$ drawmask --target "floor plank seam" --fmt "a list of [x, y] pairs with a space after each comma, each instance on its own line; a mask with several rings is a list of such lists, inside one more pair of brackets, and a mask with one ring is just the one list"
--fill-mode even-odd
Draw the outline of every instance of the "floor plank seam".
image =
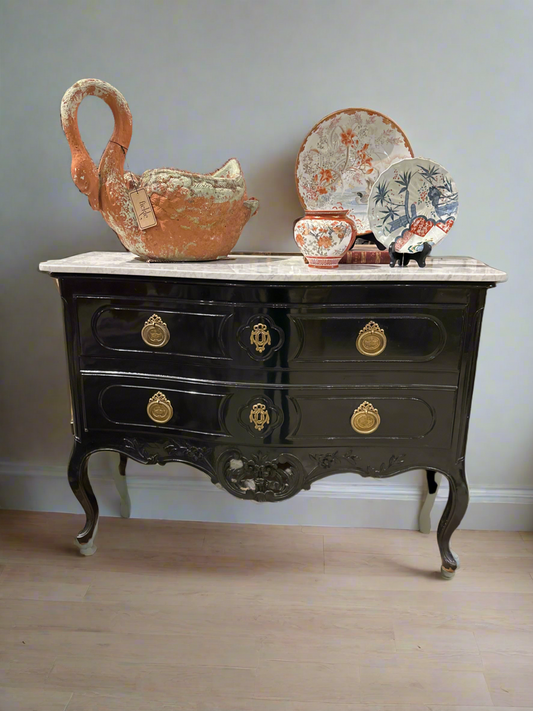
[[0, 588], [2, 587], [4, 582], [7, 578], [8, 572], [10, 566], [6, 563], [3, 568], [0, 572]]
[[74, 696], [74, 692], [71, 692], [70, 698], [68, 700], [63, 710], [64, 711], [68, 711], [68, 708]]
[[477, 631], [473, 630], [473, 634], [478, 654], [483, 664], [483, 659], [476, 632]]
[[54, 669], [56, 666], [58, 660], [58, 656], [54, 656], [54, 660], [49, 669], [44, 680], [44, 684], [46, 685], [49, 683], [51, 674], [53, 673]]
[[476, 632], [474, 629], [474, 637], [478, 651], [483, 671], [483, 675], [486, 687], [493, 706], [495, 706], [490, 684], [490, 681], [487, 674], [484, 657], [479, 646], [479, 643]]

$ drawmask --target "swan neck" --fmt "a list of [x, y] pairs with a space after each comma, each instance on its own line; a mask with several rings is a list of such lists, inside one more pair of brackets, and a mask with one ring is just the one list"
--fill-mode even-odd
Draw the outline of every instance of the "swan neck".
[[102, 99], [110, 108], [114, 117], [114, 130], [100, 162], [100, 166], [106, 163], [109, 168], [116, 166], [123, 169], [123, 159], [121, 167], [114, 161], [104, 161], [105, 154], [114, 150], [113, 143], [121, 147], [124, 156], [129, 147], [132, 133], [132, 118], [127, 102], [120, 92], [108, 83], [95, 79], [84, 79], [73, 85], [65, 94], [61, 103], [61, 124], [72, 152], [73, 162], [77, 160], [90, 161], [94, 165], [80, 135], [77, 118], [79, 106], [86, 96], [95, 96]]

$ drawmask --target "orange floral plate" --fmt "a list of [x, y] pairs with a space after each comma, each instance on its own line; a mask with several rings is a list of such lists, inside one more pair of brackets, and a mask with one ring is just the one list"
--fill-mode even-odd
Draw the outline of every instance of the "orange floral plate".
[[371, 189], [380, 174], [398, 160], [414, 157], [413, 151], [407, 137], [397, 124], [381, 113], [363, 108], [351, 108], [337, 111], [325, 117], [313, 127], [304, 140], [297, 157], [295, 172], [297, 190], [302, 206], [308, 210], [348, 209], [348, 215], [356, 224], [358, 236], [372, 232], [366, 212]]

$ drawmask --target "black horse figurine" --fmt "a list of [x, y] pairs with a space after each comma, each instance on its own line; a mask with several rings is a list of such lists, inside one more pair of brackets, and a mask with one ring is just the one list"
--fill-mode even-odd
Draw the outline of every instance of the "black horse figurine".
[[391, 243], [388, 248], [390, 257], [390, 267], [393, 268], [398, 261], [400, 267], [406, 267], [411, 259], [417, 262], [420, 268], [424, 268], [426, 265], [426, 259], [432, 249], [432, 245], [425, 243], [422, 250], [420, 252], [412, 253], [400, 253], [395, 251], [394, 247], [394, 243]]

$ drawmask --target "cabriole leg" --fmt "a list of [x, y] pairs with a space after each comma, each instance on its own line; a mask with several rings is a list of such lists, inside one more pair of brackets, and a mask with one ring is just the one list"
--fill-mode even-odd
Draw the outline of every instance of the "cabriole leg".
[[428, 534], [431, 532], [431, 514], [438, 491], [443, 476], [438, 472], [428, 469], [426, 473], [427, 487], [420, 511], [419, 516], [419, 529], [421, 533]]
[[452, 579], [459, 566], [459, 558], [450, 550], [450, 538], [461, 522], [468, 507], [469, 495], [464, 466], [461, 462], [453, 471], [444, 473], [449, 482], [449, 492], [448, 501], [438, 526], [437, 538], [442, 560], [441, 574], [446, 579]]
[[121, 453], [118, 469], [113, 471], [113, 479], [117, 490], [121, 498], [120, 513], [123, 518], [129, 518], [131, 514], [131, 503], [127, 486], [126, 473], [126, 468], [128, 460], [127, 456]]
[[86, 522], [84, 527], [76, 537], [76, 541], [82, 555], [89, 556], [96, 552], [94, 541], [97, 531], [99, 514], [98, 505], [88, 478], [88, 459], [91, 453], [77, 441], [75, 441], [68, 468], [68, 478], [71, 489], [85, 511], [86, 517]]

